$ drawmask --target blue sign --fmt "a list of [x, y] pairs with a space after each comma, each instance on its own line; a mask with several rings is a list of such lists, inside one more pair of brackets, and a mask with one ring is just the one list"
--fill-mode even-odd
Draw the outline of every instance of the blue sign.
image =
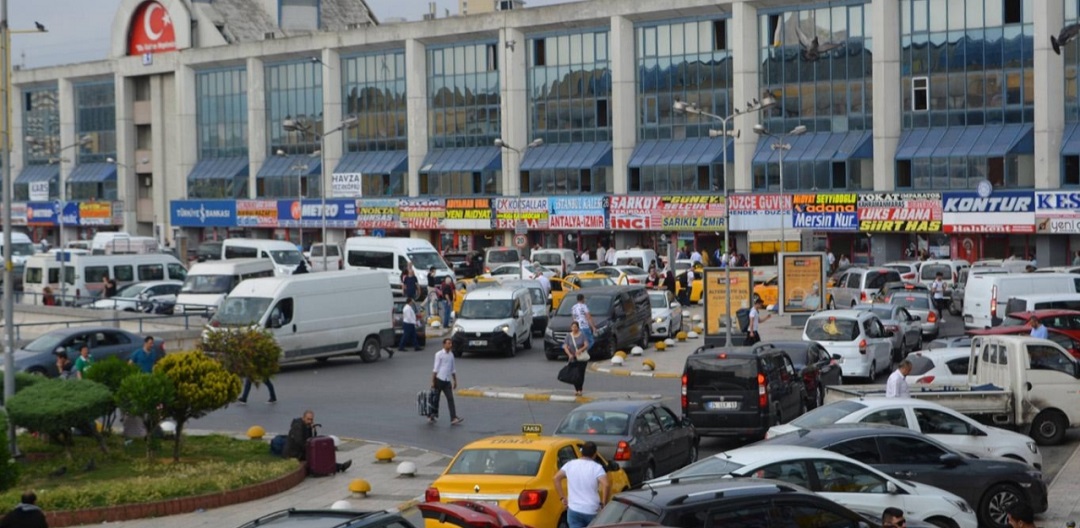
[[792, 196], [793, 218], [793, 227], [797, 229], [801, 228], [818, 230], [839, 231], [857, 231], [859, 227], [857, 207], [858, 194], [831, 194], [827, 193], [807, 194], [796, 194]]
[[232, 200], [177, 200], [170, 203], [170, 221], [173, 226], [182, 227], [232, 227], [237, 225], [236, 201]]
[[[278, 226], [283, 227], [303, 227], [308, 228], [319, 227], [323, 226], [323, 212], [321, 200], [304, 200], [301, 205], [295, 200], [278, 200]], [[357, 211], [355, 199], [326, 199], [325, 220], [327, 227], [336, 228], [355, 228], [357, 224]]]
[[79, 202], [68, 202], [64, 204], [63, 211], [63, 215], [60, 221], [66, 226], [72, 226], [81, 225], [80, 208]]
[[607, 227], [608, 207], [608, 200], [606, 196], [594, 196], [590, 197], [552, 197], [548, 199], [550, 208], [549, 215], [549, 229], [556, 230], [602, 230]]
[[943, 192], [943, 213], [1031, 213], [1035, 211], [1035, 196], [1033, 191], [1009, 191], [999, 190], [987, 197], [981, 197], [975, 191]]
[[33, 225], [57, 225], [57, 202], [29, 202], [27, 205], [27, 223]]

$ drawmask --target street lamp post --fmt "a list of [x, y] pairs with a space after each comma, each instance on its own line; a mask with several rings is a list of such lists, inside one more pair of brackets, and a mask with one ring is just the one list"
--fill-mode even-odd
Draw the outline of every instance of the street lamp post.
[[[302, 202], [304, 195], [302, 186], [304, 174], [309, 168], [308, 163], [302, 163], [296, 162], [288, 169], [297, 171], [297, 182], [298, 186], [297, 190], [298, 204], [300, 211], [298, 221], [298, 229], [301, 252], [303, 248], [303, 206]], [[274, 153], [279, 156], [286, 156], [286, 151], [279, 149]], [[318, 153], [314, 153], [310, 156], [318, 155]]]
[[[788, 137], [803, 135], [807, 130], [806, 126], [800, 125], [796, 127], [789, 132], [784, 134], [776, 134], [770, 133], [764, 125], [756, 124], [753, 128], [754, 132], [761, 135], [777, 139], [771, 146], [772, 151], [779, 151], [779, 191], [782, 198], [785, 191], [784, 176], [783, 172], [784, 166], [784, 153], [791, 149], [791, 144], [784, 140]], [[780, 252], [786, 252], [785, 227], [785, 219], [782, 215], [781, 220], [781, 245]]]
[[[709, 137], [722, 137], [723, 191], [725, 199], [725, 241], [724, 248], [726, 253], [730, 239], [730, 229], [729, 188], [727, 176], [727, 149], [728, 137], [739, 137], [738, 130], [733, 133], [728, 131], [728, 123], [737, 116], [763, 111], [775, 105], [776, 101], [770, 93], [764, 93], [761, 102], [756, 99], [747, 103], [745, 110], [741, 111], [736, 108], [733, 113], [727, 116], [721, 116], [701, 110], [696, 105], [677, 100], [673, 106], [673, 112], [698, 115], [716, 120], [721, 123], [721, 130], [709, 130]], [[725, 267], [725, 283], [727, 290], [726, 296], [725, 337], [727, 347], [732, 347], [732, 312], [730, 278], [731, 261]]]

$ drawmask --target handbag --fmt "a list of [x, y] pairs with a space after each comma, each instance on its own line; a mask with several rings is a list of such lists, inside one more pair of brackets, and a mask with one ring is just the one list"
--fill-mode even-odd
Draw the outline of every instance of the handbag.
[[569, 384], [574, 384], [576, 376], [576, 371], [572, 367], [569, 362], [561, 368], [558, 373], [557, 376], [558, 381]]
[[576, 357], [576, 361], [585, 362], [586, 362], [590, 361], [591, 357], [591, 356], [588, 351], [584, 351], [586, 352], [579, 353]]

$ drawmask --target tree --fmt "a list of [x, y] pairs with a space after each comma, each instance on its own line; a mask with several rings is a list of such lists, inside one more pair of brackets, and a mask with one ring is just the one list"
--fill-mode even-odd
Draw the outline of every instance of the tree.
[[106, 409], [112, 405], [112, 395], [105, 385], [87, 380], [74, 380], [48, 379], [35, 384], [15, 394], [6, 405], [11, 421], [16, 425], [32, 431], [43, 432], [62, 444], [70, 458], [70, 448], [73, 444], [72, 429], [78, 428], [96, 437], [103, 452], [107, 452], [107, 448], [94, 423], [95, 418], [102, 416]]
[[205, 333], [198, 349], [221, 362], [227, 371], [251, 380], [256, 386], [270, 378], [279, 371], [279, 362], [281, 355], [281, 349], [270, 332], [263, 328], [224, 328]]
[[146, 455], [148, 459], [152, 457], [153, 451], [153, 435], [164, 418], [166, 407], [171, 404], [175, 396], [175, 391], [171, 379], [158, 371], [150, 374], [140, 373], [128, 377], [123, 380], [115, 394], [115, 400], [120, 409], [128, 415], [142, 420], [145, 430]]
[[[85, 378], [103, 384], [115, 396], [123, 381], [127, 378], [140, 372], [138, 367], [122, 360], [118, 357], [113, 356], [94, 362], [92, 366], [86, 370]], [[103, 416], [103, 429], [107, 434], [112, 431], [115, 418], [116, 403], [114, 397]]]
[[238, 376], [226, 370], [220, 362], [207, 356], [202, 352], [198, 350], [167, 355], [161, 359], [154, 368], [154, 373], [161, 373], [172, 381], [175, 393], [171, 402], [165, 405], [165, 415], [175, 420], [177, 424], [173, 452], [174, 460], [179, 461], [183, 428], [187, 421], [199, 418], [234, 401], [239, 396], [241, 384]]

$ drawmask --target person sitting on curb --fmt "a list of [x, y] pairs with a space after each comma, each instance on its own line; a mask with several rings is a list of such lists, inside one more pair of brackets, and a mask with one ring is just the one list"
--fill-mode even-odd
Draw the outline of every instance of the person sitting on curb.
[[[295, 458], [300, 461], [306, 461], [306, 448], [307, 440], [316, 436], [316, 428], [320, 426], [314, 423], [314, 412], [311, 410], [305, 410], [302, 417], [293, 419], [291, 423], [283, 455], [287, 458]], [[343, 463], [336, 463], [336, 472], [340, 473], [346, 471], [353, 464], [351, 459]]]

